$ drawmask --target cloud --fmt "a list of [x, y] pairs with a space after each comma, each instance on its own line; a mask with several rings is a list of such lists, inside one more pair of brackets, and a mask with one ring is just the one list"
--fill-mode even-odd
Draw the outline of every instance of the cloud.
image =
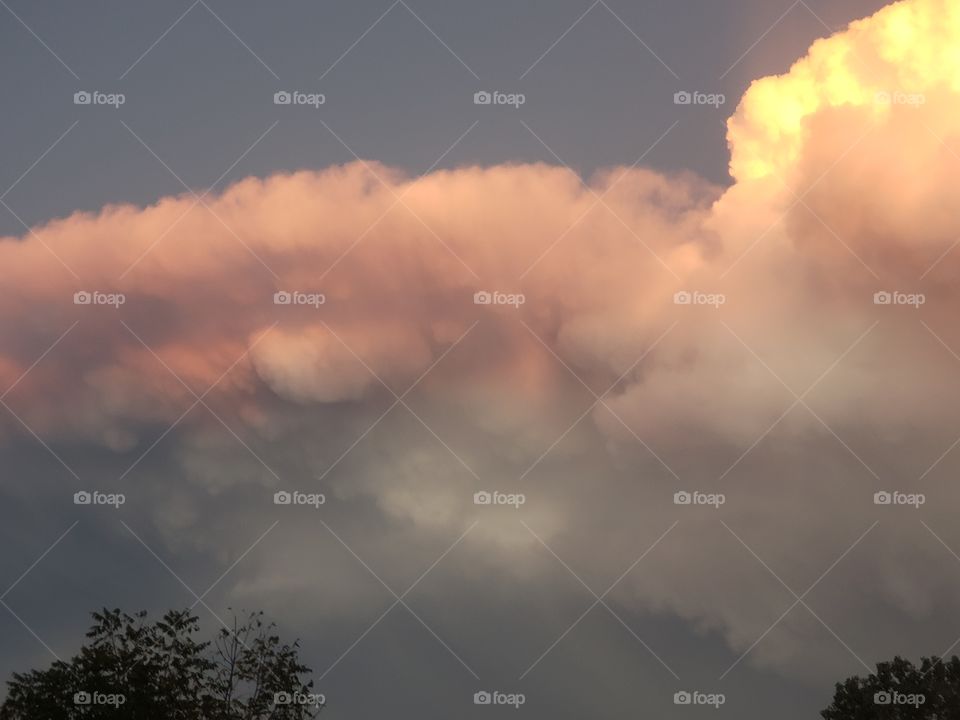
[[[941, 479], [956, 466], [950, 451], [958, 426], [956, 313], [957, 161], [960, 12], [947, 1], [900, 2], [816, 44], [784, 75], [755, 81], [728, 122], [733, 185], [721, 189], [693, 176], [614, 167], [583, 182], [570, 170], [542, 165], [467, 167], [414, 178], [372, 162], [242, 181], [199, 206], [191, 195], [163, 199], [148, 208], [116, 206], [52, 221], [0, 244], [6, 301], [0, 307], [0, 389], [15, 385], [6, 400], [34, 432], [58, 447], [89, 443], [134, 460], [171, 426], [172, 476], [146, 463], [130, 477], [159, 503], [153, 520], [173, 543], [205, 545], [211, 515], [190, 505], [185, 486], [231, 503], [220, 530], [251, 526], [270, 492], [295, 477], [386, 530], [363, 539], [364, 554], [380, 555], [401, 578], [415, 570], [394, 552], [398, 543], [455, 538], [477, 515], [472, 493], [481, 488], [527, 493], [521, 517], [598, 587], [616, 579], [676, 517], [680, 526], [613, 594], [627, 608], [679, 617], [701, 632], [719, 634], [735, 654], [748, 650], [794, 599], [776, 576], [800, 594], [851, 547], [882, 511], [886, 530], [872, 531], [809, 599], [825, 617], [796, 608], [748, 660], [804, 676], [848, 671], [855, 648], [873, 660], [913, 646], [939, 653], [941, 598], [960, 599], [960, 583], [930, 578], [924, 569], [951, 560], [909, 510], [873, 506], [873, 490], [922, 488], [940, 500], [925, 511], [931, 527], [950, 528], [949, 503], [959, 498]], [[485, 573], [524, 578], [540, 567], [542, 545], [511, 516], [494, 509], [465, 550]], [[288, 574], [295, 556], [238, 585], [240, 594], [304, 592], [305, 578]], [[722, 512], [674, 506], [673, 492], [700, 488], [729, 495]], [[124, 294], [120, 307], [73, 304], [77, 291]], [[876, 291], [925, 295], [922, 307], [873, 304]], [[345, 590], [321, 609], [332, 616], [356, 609]], [[524, 296], [514, 304], [474, 304], [482, 291]], [[872, 624], [896, 620], [906, 629], [878, 638]], [[837, 656], [812, 664], [825, 633]], [[24, 430], [11, 417], [2, 428], [8, 444]], [[276, 292], [302, 293], [288, 304], [275, 304]], [[705, 300], [678, 305], [678, 291]], [[47, 356], [44, 351], [76, 321], [76, 325]]]
[[[17, 387], [27, 415], [44, 432], [96, 435], [133, 422], [172, 420], [189, 393], [175, 377], [199, 393], [216, 384], [213, 393], [240, 403], [267, 391], [287, 401], [325, 403], [362, 400], [372, 388], [404, 389], [477, 320], [513, 320], [489, 331], [491, 340], [505, 345], [456, 362], [481, 377], [524, 376], [533, 400], [548, 402], [546, 376], [555, 372], [555, 363], [519, 350], [531, 340], [519, 318], [543, 332], [564, 332], [564, 342], [585, 372], [613, 373], [641, 343], [620, 335], [621, 328], [644, 316], [651, 332], [657, 322], [636, 291], [653, 296], [671, 280], [655, 256], [689, 265], [703, 243], [696, 230], [716, 189], [692, 178], [671, 180], [642, 169], [606, 175], [585, 188], [571, 171], [541, 166], [474, 168], [436, 173], [414, 181], [375, 165], [358, 163], [325, 171], [242, 181], [211, 202], [209, 210], [187, 197], [165, 199], [150, 208], [112, 207], [97, 215], [79, 214], [34, 229], [34, 236], [4, 241], [0, 248], [16, 301], [4, 307], [0, 320], [5, 336], [16, 339], [3, 351], [3, 380], [10, 386], [52, 339], [30, 328], [64, 328], [76, 320], [79, 328]], [[530, 298], [522, 309], [474, 306], [475, 291], [518, 292]], [[123, 293], [122, 306], [74, 305], [75, 292]], [[66, 400], [95, 415], [74, 423], [49, 402], [51, 386]], [[605, 334], [600, 353], [582, 332]], [[274, 304], [276, 292], [294, 293], [292, 305]], [[609, 192], [602, 207], [592, 194]], [[57, 257], [81, 279], [58, 267]], [[635, 269], [624, 274], [621, 261]]]

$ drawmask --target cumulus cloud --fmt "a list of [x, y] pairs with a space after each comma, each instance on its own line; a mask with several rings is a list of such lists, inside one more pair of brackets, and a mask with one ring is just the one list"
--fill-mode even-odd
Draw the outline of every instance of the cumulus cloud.
[[[665, 528], [664, 518], [682, 517], [681, 529], [615, 592], [620, 603], [644, 611], [673, 614], [745, 652], [793, 599], [743, 545], [749, 545], [800, 594], [872, 525], [874, 489], [906, 488], [949, 467], [958, 418], [956, 309], [958, 165], [953, 145], [960, 130], [960, 11], [945, 0], [907, 0], [818, 43], [784, 75], [755, 81], [728, 122], [733, 185], [721, 189], [693, 176], [614, 167], [584, 182], [569, 170], [539, 164], [459, 168], [412, 178], [372, 162], [242, 181], [199, 206], [191, 195], [163, 199], [150, 207], [116, 206], [55, 220], [0, 243], [5, 302], [0, 307], [0, 389], [17, 384], [6, 399], [31, 429], [52, 443], [92, 443], [136, 458], [200, 396], [246, 444], [252, 458], [201, 408], [174, 432], [176, 471], [213, 496], [281, 485], [275, 462], [323, 487], [340, 503], [368, 502], [398, 532], [455, 537], [476, 513], [471, 494], [482, 487], [530, 492], [523, 518], [576, 565], [611, 583]], [[823, 582], [817, 606], [830, 608], [820, 623], [799, 608], [749, 658], [782, 669], [810, 671], [811, 648], [835, 627], [870, 659], [901, 650], [866, 626], [857, 608], [870, 603], [874, 620], [938, 618], [937, 593], [960, 599], [960, 583], [927, 579], [919, 569], [937, 561], [942, 546], [901, 513], [891, 534], [864, 540], [852, 582]], [[491, 573], [527, 572], [540, 546], [523, 527], [498, 515], [477, 532], [472, 559]], [[173, 538], [200, 531], [201, 516], [146, 469], [158, 499], [157, 524]], [[675, 507], [671, 495], [698, 487], [728, 494], [723, 516]], [[304, 589], [276, 563], [242, 594]], [[73, 304], [77, 291], [124, 294], [119, 308]], [[873, 304], [876, 292], [924, 294], [922, 307]], [[522, 304], [475, 304], [478, 291], [524, 296]], [[839, 672], [856, 652], [840, 645], [835, 662], [812, 666]], [[275, 304], [276, 292], [323, 296], [323, 300]], [[924, 652], [939, 652], [937, 630], [920, 634]], [[34, 368], [33, 363], [75, 321], [77, 326]], [[3, 425], [7, 443], [23, 428], [11, 418]], [[340, 596], [328, 612], [350, 613], [352, 602]], [[940, 509], [929, 509], [932, 526], [948, 523]], [[393, 551], [367, 538], [369, 553]], [[948, 487], [928, 488], [951, 500]]]

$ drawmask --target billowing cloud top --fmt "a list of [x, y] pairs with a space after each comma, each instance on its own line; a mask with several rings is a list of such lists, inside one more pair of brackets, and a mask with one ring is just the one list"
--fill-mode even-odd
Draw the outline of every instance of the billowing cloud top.
[[898, 98], [907, 101], [921, 93], [932, 102], [942, 93], [949, 95], [960, 89], [960, 55], [956, 47], [956, 39], [960, 33], [960, 8], [945, 0], [922, 2], [896, 2], [869, 18], [852, 23], [846, 31], [813, 43], [807, 56], [798, 61], [785, 75], [764, 78], [753, 82], [728, 125], [731, 151], [731, 173], [738, 181], [787, 173], [804, 152], [804, 146], [817, 140], [810, 134], [813, 117], [836, 108], [866, 108], [875, 113], [888, 113]]

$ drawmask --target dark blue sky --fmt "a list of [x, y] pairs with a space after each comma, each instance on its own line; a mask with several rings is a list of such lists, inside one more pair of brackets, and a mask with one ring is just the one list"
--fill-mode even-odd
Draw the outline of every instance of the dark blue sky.
[[[218, 188], [240, 177], [348, 162], [355, 154], [419, 174], [432, 166], [561, 160], [584, 174], [609, 165], [632, 163], [649, 150], [642, 164], [669, 171], [692, 170], [718, 183], [727, 182], [724, 120], [751, 79], [786, 70], [812, 40], [882, 6], [880, 0], [812, 0], [791, 5], [760, 0], [653, 0], [646, 2], [564, 0], [465, 2], [430, 0], [367, 2], [132, 2], [35, 3], [10, 0], [0, 16], [0, 40], [6, 60], [0, 68], [0, 86], [6, 99], [0, 122], [0, 186], [6, 189], [75, 122], [67, 136], [3, 199], [26, 224], [115, 202], [147, 203], [184, 188], [132, 135], [137, 134], [188, 186], [205, 189], [229, 169]], [[327, 103], [318, 110], [274, 106], [271, 96], [281, 88], [323, 93]], [[523, 92], [527, 101], [520, 109], [474, 106], [472, 93], [481, 89]], [[671, 98], [678, 89], [725, 93], [727, 105], [718, 109], [675, 106]], [[124, 93], [127, 102], [119, 109], [73, 105], [73, 93], [80, 90]], [[18, 235], [24, 228], [3, 209], [0, 230]], [[445, 156], [444, 152], [476, 121], [477, 125]], [[677, 126], [650, 151], [650, 146], [676, 122]], [[271, 125], [274, 129], [238, 161]]]

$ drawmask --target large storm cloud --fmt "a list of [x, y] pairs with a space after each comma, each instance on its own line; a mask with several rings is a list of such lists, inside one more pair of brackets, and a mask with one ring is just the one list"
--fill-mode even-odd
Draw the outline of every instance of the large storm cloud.
[[[458, 595], [482, 577], [497, 585], [552, 585], [559, 555], [599, 593], [622, 575], [677, 520], [678, 524], [608, 596], [622, 611], [668, 617], [725, 643], [733, 658], [791, 677], [823, 683], [897, 652], [941, 653], [960, 631], [948, 622], [960, 597], [960, 570], [942, 543], [960, 549], [953, 521], [955, 442], [960, 431], [960, 331], [956, 328], [960, 182], [960, 9], [945, 0], [906, 0], [815, 44], [787, 74], [755, 81], [728, 122], [733, 185], [722, 189], [695, 177], [619, 166], [583, 181], [571, 170], [542, 165], [466, 167], [413, 178], [373, 162], [240, 181], [214, 197], [168, 196], [145, 208], [120, 205], [51, 221], [0, 243], [0, 386], [11, 411], [0, 426], [5, 444], [34, 442], [26, 427], [72, 465], [106, 454], [120, 470], [100, 484], [123, 492], [170, 548], [212, 551], [212, 538], [259, 527], [276, 514], [272, 493], [294, 488], [327, 494], [323, 518], [350, 516], [379, 530], [352, 535], [351, 547], [387, 572], [398, 593], [477, 519], [444, 586], [430, 585], [435, 596]], [[251, 605], [275, 603], [305, 623], [376, 615], [382, 588], [337, 573], [354, 562], [335, 545], [317, 548], [315, 515], [284, 514], [285, 552], [249, 558], [226, 583], [229, 598]], [[475, 491], [523, 493], [528, 501], [518, 510], [474, 505]], [[875, 491], [925, 492], [923, 509], [874, 505]], [[681, 490], [724, 494], [721, 509], [674, 504]], [[549, 630], [528, 643], [514, 669], [519, 676], [553, 640]], [[77, 292], [123, 294], [122, 305], [74, 304]], [[685, 660], [671, 647], [653, 648], [678, 675]], [[339, 581], [321, 584], [301, 569], [314, 562]], [[515, 302], [476, 304], [482, 292], [496, 293]], [[555, 636], [569, 624], [547, 612]]]

